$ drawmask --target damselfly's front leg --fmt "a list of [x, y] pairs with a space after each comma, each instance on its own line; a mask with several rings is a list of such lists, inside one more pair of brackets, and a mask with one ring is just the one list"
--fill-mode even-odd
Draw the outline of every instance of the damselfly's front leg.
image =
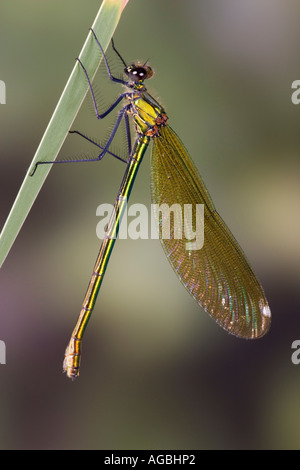
[[[128, 156], [131, 152], [131, 140], [130, 131], [127, 113], [129, 109], [130, 105], [125, 105], [119, 113], [119, 114], [112, 133], [109, 140], [104, 147], [101, 146], [93, 141], [92, 142], [102, 149], [101, 153], [95, 158], [73, 159], [64, 160], [42, 161], [36, 163], [30, 175], [30, 177], [34, 175], [39, 165], [44, 164], [71, 163], [88, 162], [99, 161], [108, 153], [121, 160], [124, 160], [108, 150], [109, 146], [111, 143], [122, 119], [124, 116], [125, 122], [126, 134], [127, 138]], [[110, 107], [104, 113], [99, 113], [99, 112], [92, 85], [87, 71], [78, 57], [77, 60], [85, 74], [89, 87], [97, 119], [101, 120], [111, 113], [123, 99], [128, 97], [128, 93], [122, 93]], [[112, 76], [105, 56], [103, 55], [111, 79], [120, 83], [126, 84], [126, 82]], [[101, 49], [102, 53], [104, 54], [102, 47]], [[75, 132], [81, 135], [83, 135], [76, 131]]]

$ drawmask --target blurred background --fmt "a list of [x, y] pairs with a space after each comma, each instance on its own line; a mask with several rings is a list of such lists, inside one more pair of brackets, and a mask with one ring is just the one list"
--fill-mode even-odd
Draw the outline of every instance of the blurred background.
[[[292, 0], [222, 0], [163, 0], [130, 0], [115, 33], [115, 43], [126, 61], [148, 60], [157, 73], [147, 86], [167, 110], [171, 125], [183, 140], [207, 185], [217, 208], [242, 246], [263, 285], [272, 310], [273, 320], [269, 334], [258, 341], [246, 341], [230, 336], [203, 312], [176, 278], [157, 240], [117, 240], [93, 316], [84, 337], [81, 377], [73, 383], [62, 374], [62, 357], [77, 318], [100, 244], [96, 236], [96, 208], [101, 203], [114, 203], [124, 166], [110, 157], [98, 164], [58, 165], [53, 168], [0, 272], [0, 339], [6, 342], [7, 365], [0, 365], [0, 449], [300, 449], [300, 367], [291, 362], [293, 340], [300, 339], [299, 304], [300, 227], [299, 218], [300, 186], [300, 106], [291, 104], [292, 82], [300, 78], [300, 4]], [[2, 0], [0, 8], [0, 79], [6, 83], [6, 105], [0, 105], [0, 225], [3, 226], [38, 145], [101, 3], [97, 0], [36, 2], [32, 0]], [[143, 161], [130, 201], [150, 205], [150, 151]], [[100, 127], [87, 99], [73, 127], [101, 139]], [[62, 158], [95, 151], [86, 143], [70, 135], [60, 154]], [[107, 77], [100, 69], [96, 84], [106, 106], [113, 101]], [[115, 95], [122, 91], [116, 84]]]

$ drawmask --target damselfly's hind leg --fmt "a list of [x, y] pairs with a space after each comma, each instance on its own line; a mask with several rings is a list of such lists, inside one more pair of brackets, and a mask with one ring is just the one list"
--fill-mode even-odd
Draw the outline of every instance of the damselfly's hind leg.
[[90, 141], [102, 149], [101, 153], [97, 157], [93, 158], [76, 159], [66, 160], [44, 161], [37, 162], [29, 176], [33, 176], [37, 169], [38, 165], [45, 164], [71, 163], [89, 162], [98, 161], [102, 160], [106, 153], [108, 153], [120, 160], [124, 161], [124, 159], [109, 151], [109, 147], [111, 144], [115, 136], [123, 117], [125, 120], [126, 129], [127, 133], [128, 149], [130, 150], [129, 155], [131, 151], [131, 142], [130, 137], [128, 120], [127, 115], [130, 105], [126, 105], [120, 110], [116, 121], [114, 125], [113, 129], [107, 142], [103, 147], [93, 141], [76, 130], [75, 132]]

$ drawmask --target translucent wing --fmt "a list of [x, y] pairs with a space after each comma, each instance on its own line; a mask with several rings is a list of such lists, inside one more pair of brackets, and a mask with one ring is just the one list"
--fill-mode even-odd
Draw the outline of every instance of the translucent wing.
[[193, 211], [192, 226], [197, 227], [195, 204], [204, 204], [204, 243], [202, 249], [191, 249], [190, 238], [184, 232], [182, 238], [178, 238], [177, 229], [175, 225], [176, 217], [171, 217], [166, 221], [166, 212], [157, 210], [157, 218], [160, 231], [164, 230], [167, 221], [170, 225], [170, 236], [160, 240], [165, 252], [174, 270], [186, 288], [195, 299], [215, 320], [223, 328], [234, 335], [245, 338], [257, 338], [265, 334], [269, 329], [271, 318], [271, 313], [261, 285], [256, 277], [239, 245], [215, 209], [209, 194], [195, 167], [181, 141], [172, 129], [168, 126], [160, 128], [160, 136], [153, 139], [151, 183], [152, 202], [158, 206], [179, 204], [184, 216], [184, 205], [192, 204]]

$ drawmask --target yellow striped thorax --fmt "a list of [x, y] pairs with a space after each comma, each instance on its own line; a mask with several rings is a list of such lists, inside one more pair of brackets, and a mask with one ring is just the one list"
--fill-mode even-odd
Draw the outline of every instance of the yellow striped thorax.
[[137, 93], [129, 94], [129, 99], [131, 103], [131, 111], [136, 125], [136, 129], [139, 134], [143, 134], [152, 137], [159, 134], [159, 125], [166, 125], [167, 117], [163, 108], [145, 89], [142, 91], [137, 91]]

